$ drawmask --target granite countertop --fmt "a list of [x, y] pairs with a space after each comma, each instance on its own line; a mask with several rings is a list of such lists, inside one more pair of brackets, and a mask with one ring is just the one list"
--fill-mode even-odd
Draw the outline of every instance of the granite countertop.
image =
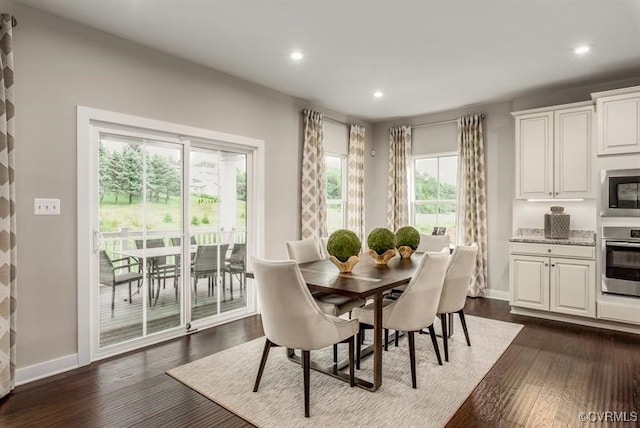
[[559, 244], [570, 245], [591, 246], [595, 246], [596, 237], [594, 231], [580, 230], [571, 230], [568, 239], [548, 239], [544, 237], [544, 229], [520, 228], [515, 236], [511, 237], [508, 241], [513, 242], [536, 243], [545, 244]]

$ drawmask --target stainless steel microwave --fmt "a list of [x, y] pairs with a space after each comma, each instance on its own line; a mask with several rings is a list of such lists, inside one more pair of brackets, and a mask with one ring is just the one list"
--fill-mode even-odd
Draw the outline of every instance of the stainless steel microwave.
[[622, 169], [618, 170], [603, 170], [601, 174], [601, 210], [600, 215], [604, 217], [613, 216], [636, 217], [640, 217], [640, 169]]

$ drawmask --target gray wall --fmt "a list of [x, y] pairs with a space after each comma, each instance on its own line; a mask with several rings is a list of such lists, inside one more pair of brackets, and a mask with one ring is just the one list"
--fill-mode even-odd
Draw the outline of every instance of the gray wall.
[[[77, 353], [76, 279], [76, 106], [81, 105], [265, 140], [266, 146], [266, 251], [270, 258], [285, 258], [284, 240], [299, 238], [299, 174], [301, 151], [301, 108], [312, 107], [340, 120], [349, 121], [348, 117], [232, 77], [18, 5], [1, 3], [6, 11], [15, 14], [20, 22], [14, 33], [16, 74], [16, 167], [18, 234], [18, 315], [17, 364], [19, 368]], [[55, 197], [61, 199], [61, 216], [33, 216], [33, 197]], [[365, 123], [369, 136], [373, 128]]]

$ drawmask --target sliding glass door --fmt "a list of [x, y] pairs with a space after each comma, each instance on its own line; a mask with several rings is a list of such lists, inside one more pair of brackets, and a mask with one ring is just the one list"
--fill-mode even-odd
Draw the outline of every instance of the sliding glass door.
[[91, 286], [88, 300], [91, 342], [91, 361], [256, 312], [254, 291], [246, 278], [248, 256], [256, 254], [255, 221], [256, 212], [252, 198], [255, 175], [255, 149], [227, 142], [200, 138], [195, 141], [182, 136], [125, 127], [101, 124], [92, 126], [91, 133], [93, 175], [90, 201], [91, 247], [90, 264]]

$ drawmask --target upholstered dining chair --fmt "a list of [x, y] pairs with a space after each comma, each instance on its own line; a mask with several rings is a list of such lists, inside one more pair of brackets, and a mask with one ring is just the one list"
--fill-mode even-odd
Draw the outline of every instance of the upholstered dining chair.
[[[144, 275], [138, 271], [139, 265], [137, 261], [133, 262], [131, 257], [126, 257], [118, 259], [111, 259], [105, 250], [100, 250], [100, 284], [112, 287], [111, 312], [111, 316], [113, 319], [115, 304], [115, 290], [117, 285], [128, 284], [129, 288], [129, 303], [132, 303], [132, 283], [136, 281], [139, 290]], [[137, 268], [134, 270], [131, 268]]]
[[447, 315], [455, 313], [459, 314], [467, 345], [471, 346], [463, 309], [465, 304], [471, 277], [475, 267], [478, 250], [478, 244], [474, 243], [469, 246], [457, 246], [454, 250], [446, 274], [437, 312], [440, 318], [442, 326], [442, 332], [445, 361], [449, 362], [448, 345], [448, 340]]
[[[419, 332], [424, 328], [428, 328], [439, 365], [442, 364], [433, 324], [435, 318], [442, 289], [449, 256], [444, 253], [425, 253], [421, 258], [415, 272], [403, 293], [395, 300], [383, 299], [383, 305], [382, 322], [383, 328], [406, 332], [408, 337], [412, 387], [417, 389], [415, 354], [415, 332]], [[360, 322], [360, 335], [365, 325], [372, 329], [374, 322], [373, 302], [362, 308], [355, 308], [353, 314]], [[361, 340], [357, 339], [357, 367], [359, 367]]]
[[308, 290], [297, 263], [293, 260], [283, 261], [267, 261], [253, 258], [254, 273], [264, 332], [266, 339], [253, 391], [257, 392], [271, 346], [280, 346], [302, 351], [305, 417], [309, 417], [310, 361], [310, 351], [327, 347], [334, 344], [347, 342], [349, 346], [349, 373], [351, 386], [355, 386], [354, 375], [354, 338], [358, 331], [358, 320], [346, 320], [328, 315], [322, 312]]
[[[355, 299], [345, 296], [329, 293], [315, 292], [311, 294], [323, 312], [330, 315], [339, 316], [349, 312], [354, 308], [365, 305], [366, 299]], [[312, 238], [295, 241], [286, 241], [286, 246], [288, 257], [298, 263], [303, 263], [320, 260], [324, 259], [320, 247], [319, 240]], [[334, 346], [334, 362], [337, 362], [337, 346]]]
[[419, 252], [440, 252], [444, 248], [449, 248], [450, 244], [450, 235], [436, 235], [420, 234], [420, 242], [416, 251]]

